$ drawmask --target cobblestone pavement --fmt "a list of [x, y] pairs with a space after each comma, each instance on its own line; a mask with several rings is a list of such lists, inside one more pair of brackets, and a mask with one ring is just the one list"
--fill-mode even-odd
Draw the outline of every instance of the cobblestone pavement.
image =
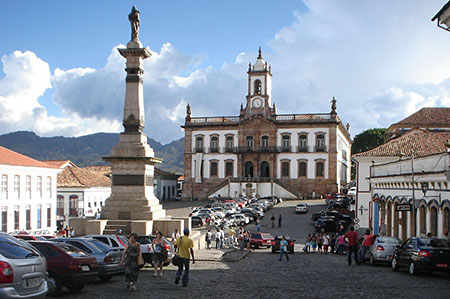
[[[316, 210], [320, 210], [323, 206], [312, 206], [307, 215], [296, 215], [293, 211], [294, 202], [284, 202], [270, 211], [263, 221], [262, 230], [277, 233], [289, 234], [296, 240], [296, 253], [290, 255], [290, 260], [278, 261], [279, 254], [272, 254], [269, 249], [255, 250], [239, 262], [222, 262], [200, 261], [191, 266], [189, 286], [185, 288], [174, 284], [175, 266], [166, 266], [163, 277], [153, 277], [153, 270], [146, 267], [140, 273], [137, 292], [133, 294], [133, 298], [215, 298], [219, 297], [234, 298], [252, 297], [257, 298], [377, 298], [449, 298], [450, 279], [447, 275], [439, 273], [433, 275], [425, 274], [410, 276], [406, 271], [394, 272], [387, 266], [347, 265], [345, 256], [312, 254], [306, 254], [299, 251], [308, 231], [312, 232], [309, 215]], [[87, 286], [80, 294], [64, 293], [60, 298], [127, 298], [131, 296], [125, 288], [123, 277], [117, 276], [110, 282], [97, 282]], [[283, 224], [281, 228], [270, 229], [270, 218], [272, 212], [277, 216], [281, 212], [283, 216]], [[202, 251], [196, 252], [201, 255]]]

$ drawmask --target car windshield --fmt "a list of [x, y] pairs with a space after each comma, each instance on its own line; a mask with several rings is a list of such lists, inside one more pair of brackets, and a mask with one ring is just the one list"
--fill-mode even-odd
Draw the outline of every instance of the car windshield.
[[273, 238], [271, 234], [261, 234], [262, 238], [265, 239], [272, 239]]
[[402, 241], [398, 238], [392, 237], [389, 238], [385, 237], [381, 237], [383, 238], [378, 238], [378, 243], [383, 244], [400, 244], [401, 242]]
[[68, 244], [58, 244], [59, 248], [69, 255], [73, 257], [89, 257], [89, 255], [76, 247]]
[[423, 238], [419, 239], [419, 245], [424, 247], [443, 248], [449, 248], [449, 245], [447, 241], [443, 239], [431, 238]]
[[261, 235], [259, 234], [253, 234], [252, 233], [251, 238], [256, 239], [262, 239]]
[[96, 247], [101, 251], [104, 252], [112, 250], [110, 249], [112, 248], [102, 242], [94, 239], [92, 240], [88, 240], [89, 243]]
[[127, 238], [123, 236], [118, 236], [118, 238], [122, 243], [123, 245], [127, 245], [129, 241], [128, 238]]
[[[146, 244], [150, 244], [152, 243], [152, 239], [150, 237], [146, 236], [138, 236], [136, 239], [136, 241], [140, 243], [142, 245]], [[194, 218], [193, 216], [192, 218]]]
[[18, 259], [31, 258], [39, 256], [40, 255], [30, 248], [28, 248], [18, 243], [16, 243], [9, 241], [0, 241], [0, 254], [7, 258], [14, 259]]

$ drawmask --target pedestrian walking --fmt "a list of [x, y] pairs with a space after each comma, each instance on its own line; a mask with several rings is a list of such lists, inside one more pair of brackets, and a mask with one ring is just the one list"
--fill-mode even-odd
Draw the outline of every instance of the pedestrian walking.
[[278, 227], [281, 228], [282, 224], [282, 216], [283, 215], [279, 214], [278, 221]]
[[365, 259], [365, 256], [371, 245], [373, 245], [375, 237], [375, 235], [370, 234], [370, 230], [368, 228], [365, 232], [365, 236], [360, 248], [358, 252], [358, 259], [359, 263], [363, 263]]
[[245, 246], [245, 232], [241, 226], [239, 229], [239, 238], [238, 236], [239, 246], [240, 250], [243, 250]]
[[189, 280], [190, 257], [192, 257], [192, 263], [195, 264], [194, 252], [193, 249], [194, 245], [192, 239], [189, 238], [189, 234], [190, 232], [188, 228], [184, 228], [184, 236], [180, 237], [180, 238], [177, 242], [178, 253], [179, 259], [178, 269], [176, 273], [175, 280], [175, 284], [179, 283], [181, 276], [183, 272], [183, 266], [184, 268], [184, 274], [182, 278], [182, 283], [183, 287], [187, 287]]
[[75, 231], [72, 226], [71, 228], [70, 226], [70, 237], [73, 238], [75, 237]]
[[[165, 249], [164, 245], [164, 241], [162, 238], [162, 233], [158, 232], [155, 239], [153, 239], [152, 243], [153, 255], [154, 275], [152, 276], [162, 276], [163, 268], [163, 264], [165, 259], [165, 255], [164, 253]], [[158, 275], [158, 266], [160, 270]]]
[[342, 235], [339, 235], [337, 241], [338, 245], [337, 252], [338, 254], [342, 254], [344, 253], [345, 243], [345, 239], [344, 235], [340, 234]]
[[354, 255], [355, 263], [359, 265], [358, 256], [358, 233], [354, 231], [354, 226], [350, 227], [350, 231], [346, 233], [344, 237], [347, 239], [348, 245], [348, 250], [347, 255], [349, 267], [351, 265], [352, 261], [352, 254]]
[[127, 285], [127, 289], [136, 292], [136, 283], [138, 279], [139, 267], [139, 258], [141, 255], [141, 251], [140, 244], [136, 240], [137, 234], [131, 233], [128, 238], [129, 238], [129, 242], [126, 246], [123, 252], [121, 260], [121, 265], [125, 265], [125, 278]]
[[275, 217], [273, 213], [270, 219], [271, 221], [272, 228], [275, 228]]
[[256, 219], [256, 223], [257, 231], [260, 232], [261, 232], [260, 220], [258, 216]]
[[318, 235], [317, 242], [318, 252], [322, 254], [322, 253], [323, 237], [321, 233]]
[[336, 238], [335, 234], [332, 234], [331, 238], [330, 239], [330, 253], [334, 254], [335, 252], [336, 242]]
[[303, 249], [304, 252], [307, 253], [310, 251], [311, 241], [311, 234], [307, 234], [309, 235], [307, 236], [305, 245]]
[[246, 231], [245, 234], [245, 239], [246, 249], [248, 249], [249, 251], [250, 247], [250, 231]]
[[211, 248], [211, 244], [212, 234], [209, 228], [208, 231], [205, 236], [206, 245], [206, 249], [210, 250]]
[[215, 238], [215, 248], [218, 249], [220, 248], [220, 242], [221, 234], [218, 228], [216, 229]]
[[176, 228], [172, 234], [171, 238], [173, 243], [176, 243], [176, 241], [180, 236], [180, 232], [179, 234], [178, 228], [177, 230]]
[[311, 246], [314, 253], [316, 252], [317, 244], [317, 238], [314, 233], [311, 238]]
[[286, 241], [285, 236], [283, 236], [281, 241], [280, 242], [280, 254], [279, 261], [282, 261], [283, 254], [284, 255], [286, 256], [286, 260], [289, 261], [289, 257], [287, 251], [287, 246], [288, 242]]
[[234, 248], [235, 246], [235, 237], [236, 233], [232, 227], [229, 227], [228, 234], [230, 241], [231, 248]]
[[225, 239], [225, 235], [223, 230], [221, 229], [219, 229], [220, 235], [220, 249], [224, 248], [223, 247], [223, 246]]
[[328, 249], [330, 242], [330, 237], [325, 233], [323, 237], [323, 251], [325, 255], [328, 253]]

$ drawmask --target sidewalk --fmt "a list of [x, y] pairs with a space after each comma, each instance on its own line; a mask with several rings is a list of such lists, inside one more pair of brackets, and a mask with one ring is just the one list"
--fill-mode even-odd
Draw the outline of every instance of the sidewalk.
[[246, 256], [252, 251], [248, 250], [241, 250], [229, 248], [224, 248], [220, 250], [213, 248], [209, 250], [205, 249], [195, 250], [195, 256], [197, 261], [201, 261], [224, 262], [235, 262], [239, 261]]

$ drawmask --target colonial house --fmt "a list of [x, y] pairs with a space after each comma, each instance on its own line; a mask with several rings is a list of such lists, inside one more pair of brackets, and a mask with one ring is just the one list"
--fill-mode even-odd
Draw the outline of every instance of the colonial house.
[[180, 175], [173, 173], [168, 172], [155, 168], [154, 171], [154, 194], [160, 201], [173, 200], [178, 196], [178, 179]]
[[0, 201], [1, 212], [0, 216], [1, 230], [5, 232], [20, 231], [45, 231], [52, 232], [56, 230], [56, 187], [57, 175], [60, 169], [0, 146], [0, 174], [1, 178]]
[[255, 65], [248, 64], [248, 90], [245, 107], [241, 104], [240, 114], [236, 116], [192, 117], [190, 108], [188, 104], [185, 123], [182, 127], [185, 131], [184, 178], [183, 198], [188, 199], [210, 197], [217, 193], [224, 197], [273, 195], [290, 198], [309, 197], [338, 191], [350, 180], [350, 163], [351, 141], [347, 126], [343, 124], [336, 112], [336, 101], [333, 97], [330, 113], [302, 114], [277, 114], [275, 104], [272, 100], [272, 70], [264, 60], [260, 49]]
[[449, 176], [448, 178], [449, 166], [448, 145], [450, 138], [450, 108], [423, 108], [405, 119], [388, 127], [388, 135], [390, 139], [384, 144], [374, 149], [353, 155], [356, 166], [357, 181], [356, 210], [362, 228], [371, 228], [378, 233], [397, 236], [403, 239], [410, 236], [424, 234], [429, 232], [440, 237], [448, 228]]

